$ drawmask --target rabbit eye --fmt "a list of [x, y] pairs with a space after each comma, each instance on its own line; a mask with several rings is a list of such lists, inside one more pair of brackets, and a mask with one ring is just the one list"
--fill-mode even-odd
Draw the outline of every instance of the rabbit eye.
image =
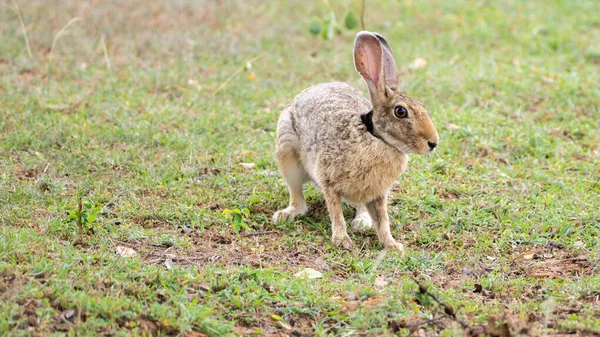
[[409, 116], [408, 112], [406, 108], [402, 106], [396, 106], [394, 110], [394, 115], [395, 117], [400, 119], [403, 118], [408, 118]]

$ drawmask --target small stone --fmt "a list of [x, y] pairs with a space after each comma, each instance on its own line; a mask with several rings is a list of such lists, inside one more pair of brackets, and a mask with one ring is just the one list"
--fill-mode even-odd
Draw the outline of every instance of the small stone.
[[408, 66], [413, 69], [417, 69], [425, 67], [427, 65], [427, 61], [425, 59], [421, 58], [417, 58]]
[[66, 311], [64, 315], [65, 319], [70, 319], [74, 316], [75, 312], [75, 310], [71, 309], [70, 309]]
[[256, 164], [254, 163], [240, 163], [240, 164], [243, 168], [251, 170], [252, 169], [256, 168]]
[[117, 246], [115, 249], [116, 253], [121, 256], [127, 258], [129, 258], [134, 256], [137, 254], [134, 249], [128, 247], [122, 246]]
[[359, 298], [358, 294], [355, 292], [348, 291], [347, 293], [346, 291], [346, 300], [349, 301], [357, 301]]
[[322, 273], [312, 268], [306, 268], [301, 271], [295, 274], [294, 275], [294, 276], [299, 277], [306, 277], [310, 279], [322, 278]]
[[461, 127], [455, 124], [450, 123], [446, 125], [446, 129], [452, 131], [458, 130], [462, 128]]
[[172, 259], [166, 259], [164, 264], [167, 269], [167, 270], [171, 270], [173, 266], [173, 262]]
[[388, 283], [383, 276], [377, 276], [374, 282], [374, 287], [377, 288], [382, 288], [388, 284]]

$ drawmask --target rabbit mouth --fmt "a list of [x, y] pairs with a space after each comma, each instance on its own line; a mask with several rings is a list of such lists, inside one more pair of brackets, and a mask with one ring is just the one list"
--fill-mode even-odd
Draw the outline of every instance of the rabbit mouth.
[[437, 144], [433, 145], [433, 146], [428, 142], [427, 146], [429, 147], [425, 148], [422, 147], [417, 144], [405, 143], [401, 143], [395, 146], [386, 141], [382, 139], [384, 142], [390, 146], [394, 147], [397, 151], [403, 154], [411, 154], [409, 153], [418, 154], [428, 154], [432, 152]]

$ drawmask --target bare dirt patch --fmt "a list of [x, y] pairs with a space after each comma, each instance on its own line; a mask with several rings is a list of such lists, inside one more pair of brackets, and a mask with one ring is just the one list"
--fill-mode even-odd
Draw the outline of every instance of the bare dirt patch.
[[4, 300], [8, 301], [10, 300], [19, 294], [22, 286], [22, 280], [15, 275], [7, 274], [0, 274], [0, 300]]
[[[574, 252], [566, 249], [561, 245], [554, 245], [550, 243], [543, 246], [531, 246], [515, 249], [508, 253], [508, 263], [501, 263], [499, 258], [482, 256], [476, 260], [465, 262], [452, 261], [447, 263], [443, 272], [432, 275], [434, 283], [445, 288], [458, 286], [469, 279], [475, 281], [481, 276], [496, 270], [509, 268], [503, 272], [509, 278], [521, 277], [544, 278], [571, 278], [598, 274], [600, 270], [598, 261], [591, 258], [589, 252]], [[468, 255], [476, 256], [469, 253]]]
[[168, 259], [180, 266], [204, 266], [212, 264], [223, 266], [249, 266], [253, 268], [276, 268], [283, 271], [294, 272], [298, 269], [310, 267], [321, 270], [325, 268], [335, 271], [335, 266], [330, 268], [320, 256], [324, 255], [320, 248], [312, 245], [303, 245], [297, 244], [293, 245], [282, 243], [283, 233], [274, 230], [258, 232], [251, 232], [244, 234], [226, 233], [212, 228], [199, 235], [195, 236], [191, 233], [192, 248], [166, 248], [149, 245], [128, 242], [126, 244], [140, 253], [144, 259], [150, 263], [163, 263]]
[[41, 171], [37, 168], [27, 168], [19, 167], [15, 172], [15, 176], [20, 180], [33, 180], [37, 178]]

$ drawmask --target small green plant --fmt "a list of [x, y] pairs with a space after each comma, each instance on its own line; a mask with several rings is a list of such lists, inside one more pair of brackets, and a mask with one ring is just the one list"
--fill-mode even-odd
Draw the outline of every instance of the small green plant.
[[248, 208], [239, 209], [241, 208], [236, 208], [234, 209], [227, 209], [223, 210], [222, 214], [232, 221], [231, 224], [233, 228], [234, 232], [239, 233], [241, 229], [250, 230], [250, 227], [245, 223], [245, 219], [246, 219], [251, 215]]
[[101, 209], [101, 206], [96, 204], [92, 200], [87, 200], [83, 201], [80, 197], [77, 209], [73, 209], [69, 210], [66, 219], [62, 222], [72, 229], [72, 226], [76, 225], [80, 233], [85, 231], [89, 234], [94, 234], [93, 226], [96, 220], [97, 216]]
[[[309, 26], [309, 32], [314, 36], [320, 35], [325, 40], [331, 40], [337, 34], [342, 34], [342, 28], [340, 24], [338, 24], [334, 10], [330, 9], [329, 13], [326, 17], [321, 19], [317, 18], [313, 18]], [[351, 10], [348, 10], [344, 20], [344, 27], [348, 30], [355, 30], [359, 25], [363, 26], [362, 29], [364, 29], [364, 24], [355, 12]], [[364, 16], [364, 1], [361, 10], [361, 17]]]
[[55, 233], [65, 240], [75, 237], [83, 233], [90, 234], [95, 234], [94, 227], [96, 219], [102, 208], [101, 205], [96, 204], [90, 200], [83, 200], [79, 197], [77, 206], [69, 209], [65, 218], [61, 219], [57, 219], [50, 224], [49, 229], [51, 232]]

